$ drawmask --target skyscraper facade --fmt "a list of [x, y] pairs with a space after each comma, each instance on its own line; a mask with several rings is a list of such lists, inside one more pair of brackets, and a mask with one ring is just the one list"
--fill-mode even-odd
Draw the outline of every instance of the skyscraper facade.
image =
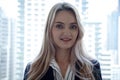
[[120, 71], [120, 65], [113, 65], [112, 68], [112, 73], [111, 80], [120, 80], [120, 75], [119, 77]]
[[[118, 19], [118, 25], [119, 23], [118, 28], [118, 53], [119, 55], [117, 56], [120, 56], [120, 35], [119, 37], [120, 33], [120, 15]], [[119, 59], [119, 63], [118, 63], [120, 66], [120, 57]]]
[[112, 78], [110, 79], [115, 80], [119, 80], [120, 78], [119, 76], [120, 72], [119, 74], [120, 70], [119, 72], [120, 64], [120, 45], [119, 47], [120, 41], [120, 36], [119, 38], [120, 32], [120, 27], [119, 29], [120, 25], [119, 26], [120, 22], [120, 0], [118, 0], [118, 1], [117, 5], [118, 4], [117, 8], [113, 11], [112, 12], [109, 17], [108, 20], [108, 44], [107, 48], [108, 46], [108, 51], [111, 51], [112, 53], [112, 61], [113, 59], [112, 64]]
[[9, 67], [8, 75], [8, 79], [11, 80], [21, 80], [23, 79], [24, 63], [24, 0], [18, 0], [16, 4], [19, 4], [15, 7], [17, 7], [17, 11], [16, 9], [17, 14], [15, 15], [16, 17], [16, 19], [10, 19], [9, 26], [10, 24], [9, 37], [10, 35], [9, 40], [9, 65], [8, 69]]
[[7, 68], [8, 64], [7, 66], [8, 62], [6, 61], [8, 61], [7, 56], [8, 58], [8, 50], [7, 52], [8, 48], [8, 19], [6, 15], [5, 17], [5, 14], [1, 7], [0, 8], [0, 80], [8, 79], [7, 78], [7, 70], [8, 72]]

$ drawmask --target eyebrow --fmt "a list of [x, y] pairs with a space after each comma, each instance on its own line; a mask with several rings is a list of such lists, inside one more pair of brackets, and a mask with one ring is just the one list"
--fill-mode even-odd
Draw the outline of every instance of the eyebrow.
[[78, 23], [74, 22], [70, 24], [75, 24], [78, 25], [76, 24]]
[[[63, 22], [56, 22], [54, 23], [58, 23], [65, 24]], [[75, 22], [71, 22], [73, 23], [69, 23], [72, 24], [78, 24]]]
[[63, 22], [56, 22], [54, 23], [58, 23], [65, 24]]

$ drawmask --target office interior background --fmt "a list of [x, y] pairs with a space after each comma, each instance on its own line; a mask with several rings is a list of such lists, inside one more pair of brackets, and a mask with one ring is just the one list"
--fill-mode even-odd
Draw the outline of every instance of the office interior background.
[[42, 40], [44, 33], [44, 29], [45, 23], [48, 13], [50, 9], [55, 3], [62, 2], [68, 2], [74, 5], [79, 11], [81, 17], [81, 21], [83, 26], [85, 30], [84, 43], [85, 43], [86, 51], [100, 62], [102, 75], [103, 80], [120, 80], [120, 28], [120, 0], [0, 0], [0, 80], [22, 80], [23, 78], [24, 70], [27, 63], [32, 61], [40, 51]]

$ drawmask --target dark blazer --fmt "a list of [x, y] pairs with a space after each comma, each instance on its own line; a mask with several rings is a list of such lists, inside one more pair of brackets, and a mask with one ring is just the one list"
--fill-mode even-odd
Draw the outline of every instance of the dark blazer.
[[[102, 80], [101, 71], [99, 62], [96, 60], [92, 60], [93, 65], [94, 63], [93, 74], [95, 78], [95, 80]], [[50, 66], [48, 70], [44, 76], [43, 76], [41, 80], [54, 80], [53, 72], [53, 68]], [[24, 76], [23, 80], [27, 80], [27, 73], [29, 72], [30, 66], [30, 62], [26, 67], [24, 74]], [[81, 80], [76, 76], [75, 76], [75, 80]]]

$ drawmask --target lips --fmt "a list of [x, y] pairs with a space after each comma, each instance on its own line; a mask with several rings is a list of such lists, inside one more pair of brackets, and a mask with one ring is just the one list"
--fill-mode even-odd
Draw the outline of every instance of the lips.
[[65, 42], [71, 41], [73, 39], [69, 38], [61, 38], [60, 40], [64, 41]]

